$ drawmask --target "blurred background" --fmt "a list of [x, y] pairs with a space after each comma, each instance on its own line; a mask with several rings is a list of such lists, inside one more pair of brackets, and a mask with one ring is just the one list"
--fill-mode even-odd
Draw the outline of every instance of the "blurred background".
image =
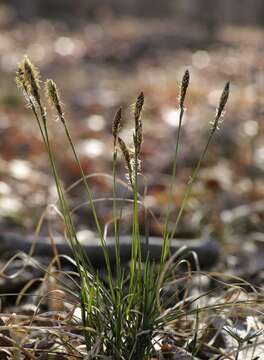
[[[145, 135], [142, 156], [142, 173], [146, 176], [148, 187], [146, 201], [162, 224], [151, 223], [150, 232], [156, 235], [161, 233], [169, 183], [169, 177], [178, 124], [178, 98], [180, 81], [186, 68], [190, 70], [191, 80], [187, 97], [176, 182], [173, 198], [176, 210], [180, 203], [185, 186], [204, 146], [221, 92], [227, 80], [231, 81], [231, 93], [223, 123], [211, 147], [195, 187], [178, 235], [199, 232], [208, 225], [218, 237], [225, 237], [224, 225], [230, 220], [230, 210], [242, 204], [250, 206], [263, 198], [264, 147], [263, 142], [264, 121], [263, 114], [264, 64], [263, 47], [264, 3], [260, 0], [181, 0], [144, 1], [138, 0], [22, 0], [2, 1], [0, 3], [0, 105], [0, 221], [1, 231], [18, 229], [32, 232], [46, 204], [56, 201], [56, 193], [38, 129], [31, 113], [25, 106], [22, 94], [16, 88], [14, 78], [17, 65], [23, 54], [28, 54], [32, 61], [40, 69], [42, 80], [52, 77], [60, 89], [68, 121], [85, 170], [89, 173], [111, 173], [112, 149], [111, 123], [115, 112], [120, 105], [125, 109], [121, 136], [128, 144], [131, 140], [132, 105], [140, 91], [144, 91], [145, 103], [143, 119]], [[80, 177], [64, 138], [62, 128], [52, 111], [48, 114], [50, 127], [61, 173], [67, 187]], [[263, 211], [252, 213], [238, 230], [244, 233], [263, 230]], [[95, 198], [111, 196], [111, 181], [97, 175], [91, 181]], [[88, 209], [84, 207], [76, 211], [76, 220], [80, 227], [93, 229]], [[106, 201], [97, 205], [101, 219], [106, 223], [111, 217], [111, 208]], [[84, 202], [82, 191], [78, 186], [69, 195], [72, 206]], [[121, 158], [119, 164], [119, 177], [125, 181], [125, 165]], [[120, 195], [128, 197], [129, 193], [120, 187]], [[127, 223], [124, 231], [128, 231]]]

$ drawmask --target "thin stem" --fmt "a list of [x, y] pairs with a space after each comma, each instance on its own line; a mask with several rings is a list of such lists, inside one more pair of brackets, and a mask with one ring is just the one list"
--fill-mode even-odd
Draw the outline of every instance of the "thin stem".
[[183, 199], [181, 203], [180, 209], [177, 216], [176, 220], [170, 235], [170, 241], [174, 238], [178, 225], [182, 215], [187, 203], [192, 190], [193, 185], [196, 180], [199, 171], [202, 163], [206, 154], [214, 134], [214, 131], [211, 131], [202, 153], [199, 159], [191, 177], [189, 180], [187, 187], [185, 191]]
[[[115, 322], [115, 345], [116, 349], [121, 349], [122, 335], [121, 337], [122, 331], [122, 290], [122, 282], [121, 265], [120, 250], [119, 231], [117, 217], [117, 204], [116, 200], [117, 196], [116, 187], [116, 176], [117, 154], [117, 149], [114, 143], [113, 158], [113, 212], [114, 224], [115, 246], [115, 251], [116, 269], [117, 285], [115, 303], [115, 309], [114, 307], [116, 321]], [[119, 354], [115, 354], [118, 359], [120, 358]]]
[[74, 156], [76, 162], [80, 170], [83, 181], [88, 199], [89, 200], [92, 211], [93, 216], [99, 236], [102, 248], [104, 255], [106, 265], [109, 284], [110, 289], [113, 300], [114, 300], [115, 296], [113, 285], [112, 271], [111, 268], [109, 256], [106, 244], [98, 217], [96, 211], [92, 196], [92, 193], [85, 175], [79, 158], [77, 154], [70, 134], [64, 117], [63, 116], [59, 114], [62, 123], [68, 140]]
[[116, 173], [117, 157], [117, 150], [115, 146], [114, 145], [113, 158], [113, 208], [114, 229], [115, 241], [115, 247], [116, 267], [116, 272], [118, 281], [118, 283], [121, 278], [121, 273], [120, 244], [119, 233], [117, 217], [117, 204], [116, 200], [117, 198], [116, 183], [116, 179], [117, 171]]
[[[50, 161], [55, 182], [57, 190], [65, 221], [65, 224], [76, 263], [78, 271], [80, 275], [81, 283], [81, 300], [82, 317], [84, 325], [87, 325], [86, 318], [85, 300], [83, 296], [84, 290], [89, 283], [89, 279], [86, 272], [82, 270], [83, 268], [82, 264], [85, 265], [83, 254], [83, 250], [80, 246], [76, 237], [76, 232], [71, 217], [68, 205], [64, 196], [64, 192], [60, 181], [50, 145], [47, 127], [47, 121], [45, 111], [41, 103], [38, 103], [43, 124], [41, 124], [36, 108], [33, 102], [31, 100], [31, 105], [33, 113], [37, 121], [48, 155]], [[87, 337], [87, 334], [84, 336]]]
[[184, 109], [182, 106], [180, 109], [179, 119], [179, 123], [176, 142], [174, 155], [173, 162], [172, 173], [169, 192], [168, 205], [166, 213], [165, 223], [164, 236], [164, 241], [162, 250], [161, 261], [162, 265], [164, 263], [167, 257], [169, 250], [169, 237], [168, 226], [170, 219], [172, 209], [173, 195], [173, 186], [175, 182], [176, 174], [177, 162], [179, 146], [180, 134], [181, 134], [182, 122], [184, 113]]

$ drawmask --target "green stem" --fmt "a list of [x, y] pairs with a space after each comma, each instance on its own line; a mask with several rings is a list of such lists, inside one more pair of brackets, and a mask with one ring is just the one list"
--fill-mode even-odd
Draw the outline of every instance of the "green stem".
[[[81, 288], [84, 289], [89, 283], [89, 279], [87, 273], [83, 271], [83, 267], [85, 264], [84, 259], [82, 255], [82, 250], [80, 246], [76, 237], [76, 233], [70, 214], [69, 208], [67, 204], [66, 200], [64, 196], [64, 192], [59, 178], [52, 151], [50, 145], [47, 127], [47, 121], [45, 111], [41, 103], [38, 103], [39, 108], [42, 121], [43, 124], [41, 124], [36, 108], [32, 101], [30, 99], [33, 113], [35, 117], [43, 139], [48, 155], [50, 161], [55, 182], [62, 210], [69, 239], [73, 252], [76, 263], [77, 268], [80, 275], [81, 283]], [[84, 325], [87, 325], [86, 318], [85, 302], [84, 301], [83, 296], [81, 296], [81, 300], [82, 316]]]
[[169, 252], [169, 238], [168, 225], [170, 220], [172, 204], [173, 202], [173, 186], [175, 182], [176, 175], [177, 161], [178, 157], [179, 143], [182, 125], [182, 122], [184, 113], [184, 109], [182, 106], [180, 109], [179, 120], [179, 124], [177, 134], [177, 136], [173, 161], [172, 173], [170, 187], [169, 192], [168, 205], [166, 213], [165, 224], [164, 235], [164, 239], [161, 258], [161, 263], [162, 265], [165, 261]]
[[116, 271], [118, 283], [119, 285], [119, 280], [121, 279], [121, 275], [120, 248], [120, 243], [118, 226], [117, 217], [117, 204], [116, 200], [117, 196], [116, 187], [116, 178], [117, 172], [116, 174], [117, 156], [117, 150], [114, 146], [113, 159], [113, 213], [114, 225], [115, 243], [115, 247], [116, 267]]
[[[116, 176], [117, 154], [117, 150], [114, 144], [113, 157], [113, 213], [114, 223], [115, 245], [115, 249], [116, 271], [117, 282], [116, 291], [116, 295], [115, 310], [114, 308], [116, 321], [115, 322], [115, 345], [116, 349], [120, 349], [122, 340], [121, 336], [122, 332], [121, 328], [122, 328], [122, 282], [121, 267], [120, 250], [120, 245], [119, 232], [117, 218], [117, 209], [116, 196], [117, 198], [116, 189]], [[115, 354], [118, 359], [120, 358], [119, 354]]]
[[184, 195], [176, 220], [170, 235], [170, 241], [174, 238], [178, 225], [189, 198], [192, 190], [193, 185], [196, 179], [202, 163], [206, 154], [214, 134], [214, 131], [211, 131], [208, 139], [206, 143], [203, 151], [200, 157], [191, 177], [189, 181], [186, 189]]
[[79, 158], [77, 154], [70, 134], [65, 120], [64, 117], [60, 116], [60, 118], [63, 124], [66, 135], [73, 153], [76, 162], [79, 168], [88, 198], [96, 226], [99, 236], [102, 248], [104, 255], [107, 271], [108, 281], [109, 279], [109, 285], [111, 293], [113, 299], [114, 301], [115, 295], [113, 285], [112, 271], [111, 268], [109, 256], [106, 244], [99, 220], [96, 211], [92, 196], [92, 193], [85, 175]]

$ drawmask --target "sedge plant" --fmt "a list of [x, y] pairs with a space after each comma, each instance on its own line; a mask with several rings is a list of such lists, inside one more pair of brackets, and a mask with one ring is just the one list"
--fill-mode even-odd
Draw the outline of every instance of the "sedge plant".
[[[41, 84], [38, 71], [25, 55], [18, 67], [16, 79], [18, 85], [22, 90], [28, 104], [33, 113], [47, 152], [57, 190], [60, 208], [64, 221], [66, 237], [71, 247], [73, 257], [79, 277], [80, 287], [80, 305], [82, 317], [83, 329], [88, 359], [98, 359], [108, 357], [114, 359], [134, 359], [143, 360], [148, 358], [153, 351], [153, 337], [156, 330], [162, 328], [165, 319], [172, 319], [177, 316], [177, 309], [172, 309], [165, 317], [161, 316], [158, 286], [162, 287], [164, 273], [167, 269], [166, 263], [169, 257], [170, 241], [173, 237], [191, 192], [193, 184], [197, 177], [199, 170], [215, 132], [219, 125], [229, 94], [229, 82], [224, 88], [208, 138], [196, 167], [187, 186], [173, 230], [169, 231], [168, 226], [171, 217], [173, 185], [175, 181], [177, 160], [180, 138], [180, 134], [184, 112], [184, 103], [188, 88], [190, 76], [188, 70], [184, 74], [181, 85], [179, 104], [179, 124], [173, 163], [172, 176], [165, 222], [164, 241], [159, 264], [154, 264], [148, 255], [143, 262], [141, 250], [141, 239], [139, 227], [139, 192], [138, 179], [141, 169], [140, 153], [143, 141], [143, 126], [142, 115], [145, 98], [143, 92], [139, 94], [134, 105], [133, 118], [134, 126], [132, 142], [132, 148], [128, 147], [124, 140], [120, 136], [120, 130], [122, 122], [122, 109], [120, 108], [115, 115], [112, 127], [113, 141], [113, 220], [115, 239], [115, 275], [114, 277], [107, 246], [107, 242], [96, 209], [91, 188], [75, 147], [64, 112], [58, 89], [54, 81], [49, 79], [45, 82], [46, 96], [57, 116], [64, 132], [74, 159], [79, 168], [86, 195], [91, 208], [94, 221], [104, 256], [107, 279], [107, 286], [102, 282], [97, 272], [90, 263], [90, 254], [85, 253], [76, 235], [76, 229], [62, 179], [59, 173], [53, 145], [50, 139], [48, 116], [41, 93]], [[121, 266], [120, 241], [117, 200], [117, 165], [119, 149], [124, 159], [128, 170], [127, 178], [133, 194], [133, 206], [130, 266], [128, 272]]]

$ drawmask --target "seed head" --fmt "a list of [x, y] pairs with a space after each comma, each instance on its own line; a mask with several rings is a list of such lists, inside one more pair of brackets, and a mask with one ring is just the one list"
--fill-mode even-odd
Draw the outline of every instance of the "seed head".
[[142, 126], [142, 122], [139, 120], [138, 126], [135, 133], [133, 135], [134, 144], [135, 152], [137, 155], [138, 156], [140, 152], [142, 143], [143, 141], [143, 135]]
[[117, 137], [121, 127], [122, 112], [122, 108], [120, 107], [116, 113], [114, 117], [114, 118], [112, 126], [112, 132], [114, 139], [114, 147], [116, 147], [116, 145]]
[[180, 99], [179, 104], [180, 102], [180, 108], [183, 108], [187, 90], [188, 88], [190, 77], [190, 75], [188, 69], [187, 69], [184, 74], [182, 79], [181, 86], [180, 95]]
[[46, 97], [48, 98], [48, 99], [51, 105], [52, 106], [56, 109], [60, 118], [63, 118], [63, 115], [62, 106], [58, 89], [56, 84], [53, 80], [49, 79], [45, 82]]
[[144, 103], [144, 94], [142, 91], [138, 96], [136, 101], [134, 114], [135, 120], [135, 130], [133, 138], [134, 142], [135, 153], [138, 155], [140, 152], [141, 147], [143, 139], [142, 125], [141, 116], [142, 111]]
[[16, 83], [18, 88], [21, 88], [26, 91], [27, 89], [24, 73], [24, 70], [19, 66], [17, 71], [16, 74], [16, 78], [15, 76]]
[[218, 109], [217, 110], [217, 116], [220, 117], [222, 113], [223, 112], [227, 102], [229, 95], [230, 86], [230, 82], [228, 81], [225, 86], [221, 95], [221, 96]]
[[119, 145], [124, 157], [127, 164], [128, 168], [130, 167], [131, 156], [129, 151], [124, 141], [119, 137], [118, 136], [118, 141]]
[[224, 113], [224, 111], [226, 104], [228, 100], [230, 88], [230, 82], [228, 81], [225, 86], [221, 95], [218, 108], [216, 109], [216, 113], [215, 118], [212, 124], [212, 129], [213, 133], [217, 128], [218, 130], [220, 120]]
[[119, 137], [118, 136], [118, 141], [119, 145], [124, 157], [128, 169], [128, 173], [129, 179], [132, 185], [132, 183], [133, 171], [131, 163], [131, 159], [132, 159], [131, 155], [124, 141]]
[[135, 117], [136, 127], [138, 122], [139, 121], [142, 110], [144, 103], [144, 94], [142, 91], [138, 96], [136, 101], [134, 115]]
[[40, 101], [40, 94], [39, 96], [40, 82], [39, 73], [35, 66], [32, 64], [28, 57], [28, 56], [25, 55], [19, 65], [16, 77], [16, 79], [18, 86], [23, 86], [24, 90], [26, 91], [28, 95], [32, 95], [39, 105]]

